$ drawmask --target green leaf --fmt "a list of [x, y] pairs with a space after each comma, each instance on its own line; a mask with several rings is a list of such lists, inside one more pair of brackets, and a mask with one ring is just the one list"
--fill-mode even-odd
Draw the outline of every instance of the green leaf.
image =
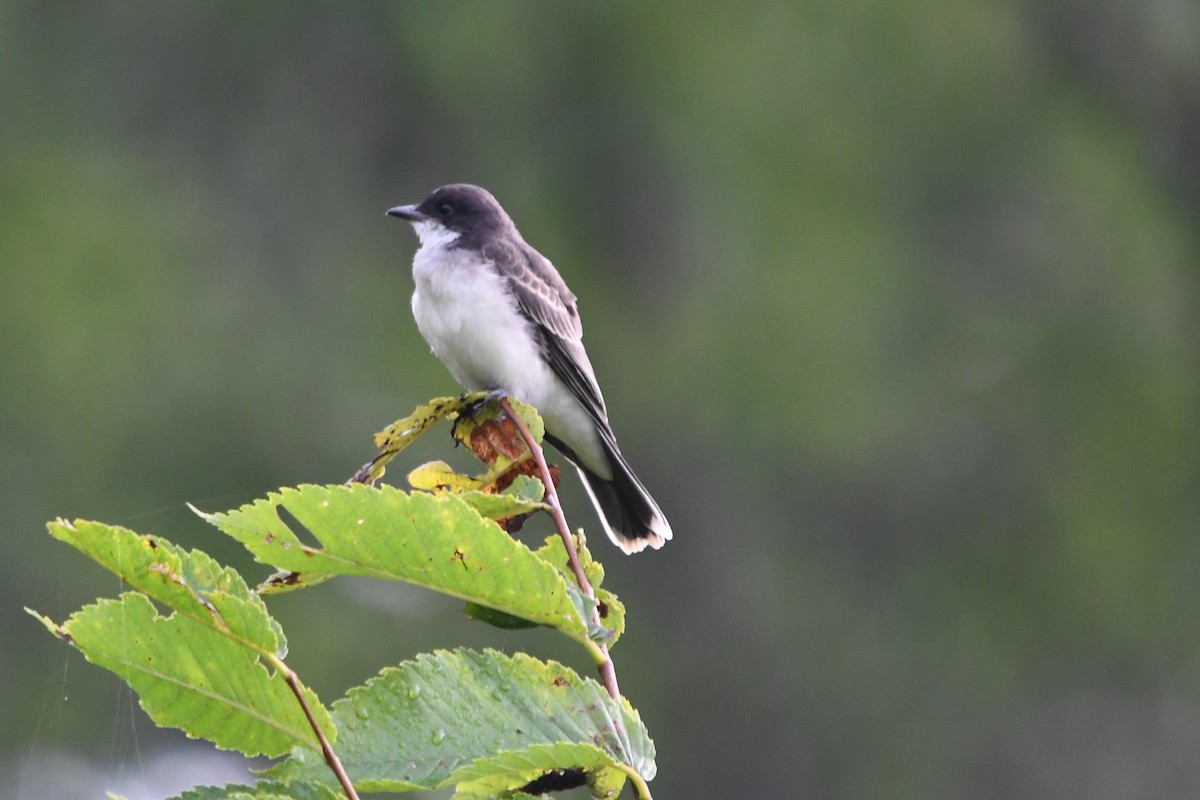
[[496, 520], [503, 519], [540, 510], [548, 510], [549, 506], [542, 501], [545, 491], [542, 481], [527, 475], [519, 475], [505, 491], [498, 494], [481, 491], [467, 491], [460, 494], [463, 500], [477, 510], [482, 516]]
[[231, 785], [223, 787], [197, 787], [186, 791], [168, 800], [341, 800], [345, 797], [341, 792], [323, 784], [298, 782], [286, 784], [276, 782], [264, 781], [253, 786], [241, 785]]
[[527, 629], [537, 627], [537, 624], [528, 620], [498, 611], [488, 607], [468, 602], [464, 610], [468, 617], [481, 621], [498, 628], [509, 630]]
[[412, 470], [407, 476], [407, 481], [412, 488], [427, 491], [452, 491], [459, 494], [479, 489], [483, 485], [482, 481], [457, 472], [447, 463], [439, 460], [426, 463]]
[[[649, 781], [655, 773], [654, 747], [637, 713], [625, 703], [612, 700], [598, 682], [582, 677], [560, 663], [539, 661], [522, 653], [511, 657], [495, 651], [457, 650], [423, 655], [383, 672], [335, 703], [332, 711], [341, 735], [337, 752], [356, 786], [363, 791], [399, 791], [438, 788], [464, 782], [498, 781], [513, 789], [552, 769], [582, 768], [590, 772], [613, 768], [633, 770]], [[268, 772], [276, 779], [330, 780], [320, 755], [297, 751], [293, 758]]]
[[455, 777], [460, 782], [458, 791], [481, 793], [485, 789], [499, 790], [503, 792], [521, 788], [553, 771], [576, 769], [583, 770], [588, 778], [599, 772], [607, 773], [613, 770], [624, 775], [614, 764], [613, 759], [591, 744], [534, 745], [526, 751], [500, 753], [495, 756], [479, 759], [469, 766], [458, 771]]
[[419, 467], [409, 474], [408, 481], [413, 488], [433, 492], [450, 492], [456, 494], [483, 516], [496, 521], [540, 510], [548, 510], [549, 506], [541, 501], [544, 495], [544, 487], [540, 480], [527, 475], [518, 475], [509, 487], [499, 493], [482, 489], [488, 481], [456, 473], [448, 464], [435, 460]]
[[255, 593], [263, 596], [279, 594], [310, 588], [337, 577], [335, 574], [308, 572], [301, 573], [280, 570], [272, 575], [255, 588]]
[[[593, 589], [601, 589], [605, 574], [602, 564], [594, 559], [586, 545], [586, 540], [581, 533], [573, 536], [577, 556], [586, 576]], [[543, 545], [534, 553], [550, 563], [563, 572], [573, 574], [570, 569], [567, 552], [561, 536], [557, 534], [550, 534], [546, 539]]]
[[47, 525], [52, 536], [73, 546], [119, 576], [128, 585], [199, 623], [224, 634], [260, 654], [282, 658], [286, 655], [286, 642], [281, 627], [269, 615], [261, 598], [250, 589], [234, 569], [222, 566], [201, 550], [186, 551], [163, 538], [139, 534], [124, 528], [79, 519], [72, 523], [61, 519]]
[[[236, 750], [248, 756], [282, 756], [297, 746], [321, 753], [319, 744], [297, 700], [280, 672], [270, 673], [251, 649], [180, 612], [161, 618], [146, 595], [129, 592], [114, 600], [104, 600], [79, 610], [60, 626], [33, 612], [51, 632], [76, 646], [88, 661], [116, 673], [138, 693], [142, 707], [158, 725], [182, 729], [190, 736], [208, 739], [223, 749]], [[306, 699], [325, 735], [333, 742], [336, 734], [328, 713], [311, 690], [305, 690]]]
[[502, 494], [524, 502], [541, 504], [545, 494], [545, 487], [540, 479], [527, 475], [521, 475], [516, 477], [512, 483]]
[[620, 769], [604, 768], [589, 775], [589, 790], [594, 798], [617, 798], [624, 787], [627, 779], [626, 773]]
[[[590, 605], [586, 605], [589, 624], [589, 633], [594, 641], [606, 643], [610, 647], [616, 643], [625, 630], [625, 608], [615, 594], [602, 588], [604, 573], [603, 566], [592, 558], [582, 534], [576, 534], [575, 539], [577, 555], [595, 593], [603, 626], [598, 627], [591, 623]], [[576, 586], [574, 574], [570, 567], [565, 547], [559, 534], [550, 534], [543, 545], [533, 553], [557, 568], [571, 587]], [[580, 590], [580, 597], [586, 600]]]
[[[531, 798], [582, 786], [586, 784], [594, 797], [616, 799], [624, 785], [626, 774], [617, 768], [599, 766], [594, 770], [586, 770], [581, 776], [575, 773], [576, 768], [547, 770], [538, 769], [490, 775], [480, 779], [463, 781], [456, 786], [454, 800], [481, 800]], [[580, 779], [584, 783], [575, 783]]]
[[488, 779], [459, 783], [451, 800], [538, 800], [537, 796], [531, 795], [517, 790], [523, 783], [515, 783], [506, 776], [501, 776]]
[[[579, 591], [565, 580], [560, 572], [453, 494], [406, 493], [393, 487], [358, 484], [289, 488], [230, 512], [200, 515], [246, 546], [259, 561], [289, 572], [358, 575], [409, 582], [559, 630], [580, 642], [590, 643]], [[279, 516], [282, 508], [319, 541], [322, 547], [306, 546]]]

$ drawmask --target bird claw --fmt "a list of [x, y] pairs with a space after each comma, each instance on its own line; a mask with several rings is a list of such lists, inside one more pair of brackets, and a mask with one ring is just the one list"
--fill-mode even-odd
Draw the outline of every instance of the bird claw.
[[[502, 389], [492, 389], [483, 397], [466, 403], [468, 397], [476, 392], [464, 392], [459, 399], [465, 403], [459, 410], [455, 419], [452, 424], [451, 435], [457, 441], [457, 429], [459, 421], [465, 417], [474, 419], [476, 413], [486, 405], [494, 403], [498, 405], [501, 401], [510, 397], [509, 393]], [[498, 415], [502, 417], [505, 413], [501, 407]]]
[[497, 388], [490, 390], [483, 400], [482, 403], [495, 403], [499, 404], [502, 400], [509, 398], [510, 394], [505, 390]]
[[465, 402], [469, 396], [476, 392], [469, 392], [461, 394], [459, 399], [465, 403], [459, 412], [460, 415], [469, 416], [473, 416], [480, 408], [493, 403], [498, 404], [503, 400], [510, 397], [509, 393], [502, 389], [493, 389], [488, 391], [484, 397], [469, 402]]

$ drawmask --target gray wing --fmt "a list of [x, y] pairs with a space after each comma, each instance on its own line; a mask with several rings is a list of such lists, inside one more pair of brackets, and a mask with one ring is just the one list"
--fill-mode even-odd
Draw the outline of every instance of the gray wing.
[[601, 430], [609, 435], [606, 408], [591, 365], [582, 343], [582, 328], [575, 297], [549, 260], [525, 243], [506, 242], [486, 250], [485, 254], [501, 265], [521, 309], [534, 323], [545, 355], [552, 369], [600, 426]]

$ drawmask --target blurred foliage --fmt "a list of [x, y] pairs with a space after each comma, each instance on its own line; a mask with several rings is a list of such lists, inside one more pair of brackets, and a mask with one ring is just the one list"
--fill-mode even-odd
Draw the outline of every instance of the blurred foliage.
[[[38, 765], [61, 755], [132, 778], [152, 770], [155, 753], [138, 745], [141, 721], [111, 682], [98, 681], [42, 641], [23, 604], [59, 615], [113, 585], [52, 550], [41, 525], [54, 516], [100, 517], [208, 547], [215, 544], [182, 503], [229, 507], [280, 485], [343, 480], [370, 455], [370, 434], [421, 398], [454, 389], [409, 320], [411, 233], [382, 212], [452, 180], [489, 186], [580, 295], [589, 348], [627, 454], [671, 518], [678, 537], [660, 553], [610, 563], [608, 581], [639, 614], [623, 645], [622, 682], [657, 735], [662, 796], [1182, 797], [1200, 787], [1198, 562], [1200, 515], [1200, 6], [1171, 0], [997, 0], [831, 3], [89, 3], [66, 6], [17, 0], [0, 6], [0, 357], [4, 373], [0, 404], [0, 679], [11, 691], [0, 724], [0, 794], [68, 797]], [[366, 677], [363, 666], [445, 644], [447, 626], [466, 626], [481, 646], [512, 647], [450, 607], [350, 584], [313, 590], [278, 612], [292, 632], [308, 625], [321, 647], [293, 646], [293, 663], [317, 688]], [[570, 521], [595, 530], [587, 500], [565, 480]], [[377, 636], [337, 625], [349, 603]]]

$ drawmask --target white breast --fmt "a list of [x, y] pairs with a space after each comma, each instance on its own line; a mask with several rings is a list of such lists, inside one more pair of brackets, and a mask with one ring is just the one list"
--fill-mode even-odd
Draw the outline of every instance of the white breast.
[[608, 465], [592, 419], [556, 376], [541, 353], [529, 321], [523, 315], [503, 278], [474, 251], [450, 247], [455, 237], [444, 228], [422, 231], [420, 224], [416, 226], [422, 242], [413, 262], [414, 291], [411, 304], [419, 331], [456, 380], [468, 390], [501, 389], [539, 409], [549, 429], [569, 444], [594, 471], [607, 477]]
[[536, 347], [530, 324], [518, 310], [517, 304], [500, 275], [472, 251], [447, 247], [446, 236], [422, 237], [422, 246], [414, 258], [413, 271], [415, 289], [412, 300], [413, 312], [420, 332], [459, 383], [469, 390], [500, 388], [536, 404], [528, 385], [554, 379]]

